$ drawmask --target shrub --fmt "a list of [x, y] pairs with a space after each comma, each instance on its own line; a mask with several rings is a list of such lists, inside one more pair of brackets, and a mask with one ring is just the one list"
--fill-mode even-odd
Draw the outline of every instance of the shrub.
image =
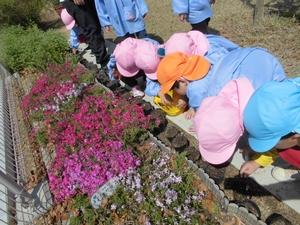
[[0, 3], [0, 24], [4, 24], [17, 25], [15, 24], [27, 25], [32, 22], [38, 22], [39, 18], [39, 14], [41, 10], [45, 5], [46, 1], [44, 0], [25, 0], [27, 1], [21, 0], [1, 0]]
[[63, 63], [65, 58], [66, 53], [68, 49], [68, 44], [64, 36], [52, 30], [45, 32], [40, 30], [35, 26], [28, 28], [24, 28], [20, 26], [12, 26], [8, 27], [5, 27], [0, 30], [0, 61], [4, 63], [7, 67], [9, 69], [13, 71], [20, 71], [26, 68], [36, 68], [43, 71], [49, 63]]

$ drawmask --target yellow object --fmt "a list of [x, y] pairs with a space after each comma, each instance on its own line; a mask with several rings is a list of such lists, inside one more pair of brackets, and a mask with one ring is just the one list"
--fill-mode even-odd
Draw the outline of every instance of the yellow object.
[[155, 98], [154, 96], [153, 102], [161, 108], [167, 115], [172, 116], [176, 116], [184, 112], [185, 110], [186, 109], [182, 109], [176, 106], [180, 97], [179, 95], [175, 94], [173, 94], [173, 91], [169, 91], [167, 94], [172, 98], [172, 104], [170, 105], [166, 105], [162, 103], [161, 98], [157, 96]]
[[261, 166], [264, 167], [271, 165], [276, 159], [278, 156], [278, 154], [276, 150], [275, 150], [262, 154], [256, 154], [253, 158], [253, 160]]

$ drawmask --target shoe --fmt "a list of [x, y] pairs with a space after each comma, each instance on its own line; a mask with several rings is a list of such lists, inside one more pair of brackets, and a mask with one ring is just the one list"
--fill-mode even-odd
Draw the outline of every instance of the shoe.
[[110, 58], [110, 55], [107, 54], [101, 61], [97, 56], [96, 59], [96, 64], [101, 65], [101, 67], [106, 67], [108, 62], [109, 62]]
[[133, 97], [144, 97], [145, 96], [144, 92], [139, 90], [135, 88], [131, 88], [133, 89], [129, 92], [131, 93]]
[[274, 167], [271, 172], [272, 175], [274, 179], [276, 179], [278, 181], [291, 181], [300, 180], [300, 170], [294, 169], [286, 169], [279, 167]]
[[96, 81], [105, 85], [106, 85], [110, 80], [107, 73], [107, 67], [101, 67], [98, 71], [98, 73], [96, 75]]

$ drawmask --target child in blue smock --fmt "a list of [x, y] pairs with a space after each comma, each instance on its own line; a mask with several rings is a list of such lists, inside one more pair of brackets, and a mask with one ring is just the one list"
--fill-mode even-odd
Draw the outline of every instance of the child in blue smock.
[[106, 31], [110, 31], [113, 26], [115, 33], [117, 37], [132, 37], [143, 38], [146, 36], [146, 32], [144, 18], [148, 12], [148, 8], [144, 0], [95, 0], [96, 9], [101, 25]]
[[[144, 38], [141, 40], [134, 39], [129, 37], [117, 45], [113, 53], [110, 57], [110, 60], [108, 64], [108, 75], [111, 80], [120, 79], [124, 82], [130, 86], [135, 87], [139, 83], [144, 88], [137, 87], [138, 90], [144, 91], [146, 95], [151, 96], [157, 96], [160, 89], [160, 85], [156, 80], [156, 76], [155, 72], [157, 67], [160, 60], [156, 53], [159, 43], [152, 39], [148, 38]], [[149, 69], [147, 71], [145, 60], [147, 61], [149, 66], [147, 67], [151, 67], [150, 73], [147, 73]]]
[[206, 35], [201, 32], [197, 31], [190, 31], [188, 32], [183, 32], [175, 33], [163, 44], [165, 56], [166, 55], [177, 52], [181, 52], [189, 56], [194, 55], [204, 56], [212, 65], [216, 64], [216, 63], [231, 51], [232, 51], [240, 47], [238, 45], [223, 37], [218, 35], [214, 35], [210, 34]]
[[212, 12], [211, 5], [216, 1], [214, 0], [173, 0], [172, 3], [172, 7], [175, 14], [178, 14], [181, 21], [186, 21], [190, 23], [192, 27], [192, 30], [197, 30], [202, 32], [203, 33], [207, 33], [208, 31], [208, 24], [212, 16]]
[[[186, 95], [188, 99], [188, 103], [190, 108], [185, 117], [189, 119], [193, 117], [197, 109], [201, 104], [204, 98], [217, 95], [222, 88], [231, 80], [241, 77], [245, 77], [249, 79], [255, 90], [263, 84], [271, 80], [282, 80], [286, 78], [286, 75], [282, 67], [282, 66], [276, 58], [264, 49], [260, 48], [239, 48], [230, 52], [212, 67], [207, 72], [201, 79], [196, 79], [190, 80], [185, 78], [185, 73], [193, 73], [198, 67], [192, 68], [189, 63], [188, 57], [179, 53], [174, 53], [167, 56], [160, 63], [158, 70], [158, 79], [162, 86], [169, 87], [164, 90], [168, 90], [172, 89], [182, 95]], [[186, 72], [179, 74], [180, 70], [178, 68], [184, 65], [187, 66]], [[192, 56], [189, 58], [199, 57], [199, 59], [204, 57], [198, 56]], [[172, 85], [167, 86], [170, 81]], [[169, 61], [173, 61], [173, 63], [169, 63]], [[174, 61], [174, 57], [177, 59]]]

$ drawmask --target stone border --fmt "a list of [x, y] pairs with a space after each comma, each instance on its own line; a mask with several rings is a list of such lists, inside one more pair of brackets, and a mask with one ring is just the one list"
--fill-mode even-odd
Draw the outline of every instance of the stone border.
[[[246, 225], [267, 225], [267, 224], [248, 211], [249, 210], [244, 207], [240, 207], [236, 204], [234, 203], [230, 203], [229, 199], [225, 196], [225, 194], [215, 182], [203, 169], [198, 167], [194, 162], [185, 157], [190, 167], [196, 170], [196, 174], [202, 179], [204, 183], [210, 190], [218, 201], [219, 205], [221, 209], [222, 210], [228, 213], [231, 213], [238, 216]], [[150, 139], [156, 143], [160, 148], [169, 152], [174, 153], [176, 152], [159, 140], [152, 134], [148, 132]]]

